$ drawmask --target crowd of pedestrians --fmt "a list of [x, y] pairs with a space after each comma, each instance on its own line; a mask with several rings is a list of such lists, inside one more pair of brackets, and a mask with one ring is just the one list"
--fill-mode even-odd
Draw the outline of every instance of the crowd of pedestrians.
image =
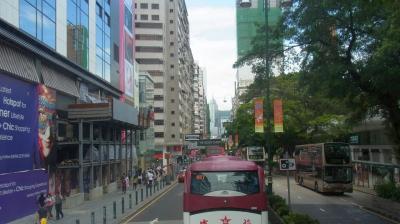
[[124, 173], [120, 179], [122, 192], [124, 195], [132, 182], [132, 189], [135, 190], [140, 186], [152, 187], [152, 186], [156, 185], [157, 187], [166, 174], [160, 166], [156, 168], [149, 168], [146, 170], [139, 169], [135, 172], [134, 173], [131, 179], [131, 182], [129, 176]]
[[62, 201], [63, 199], [61, 194], [55, 194], [57, 195], [50, 194], [50, 193], [45, 196], [46, 195], [42, 192], [38, 199], [38, 204], [39, 208], [35, 216], [35, 223], [42, 224], [47, 224], [48, 219], [52, 219], [54, 218], [53, 213], [53, 207], [55, 207], [56, 217], [57, 220], [64, 217], [64, 215], [62, 211]]

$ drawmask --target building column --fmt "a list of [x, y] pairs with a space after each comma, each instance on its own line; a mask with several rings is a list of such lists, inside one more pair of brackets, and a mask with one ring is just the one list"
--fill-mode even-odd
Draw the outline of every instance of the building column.
[[83, 139], [83, 124], [82, 120], [80, 120], [78, 129], [79, 141], [79, 177], [79, 185], [80, 193], [84, 193], [83, 175]]

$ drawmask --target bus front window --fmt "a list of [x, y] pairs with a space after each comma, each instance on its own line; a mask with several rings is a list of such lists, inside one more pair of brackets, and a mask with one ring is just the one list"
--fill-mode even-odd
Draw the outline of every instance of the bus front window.
[[329, 144], [325, 144], [324, 150], [325, 156], [325, 160], [327, 164], [349, 164], [350, 162], [350, 148], [347, 144], [327, 143]]
[[191, 193], [196, 194], [208, 196], [240, 196], [258, 193], [260, 191], [259, 186], [258, 175], [256, 171], [252, 172], [242, 172], [238, 171], [236, 172], [196, 172], [192, 173], [191, 182]]

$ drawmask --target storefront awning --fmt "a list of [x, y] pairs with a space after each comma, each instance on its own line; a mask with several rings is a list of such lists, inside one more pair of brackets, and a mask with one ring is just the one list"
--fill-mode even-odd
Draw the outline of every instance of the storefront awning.
[[10, 47], [5, 44], [0, 42], [0, 70], [8, 72], [25, 80], [31, 81], [39, 84], [39, 77], [36, 71], [34, 62], [33, 58], [27, 56], [20, 52], [14, 48]]
[[70, 95], [77, 97], [79, 97], [79, 93], [78, 89], [74, 80], [66, 75], [59, 71], [57, 71], [51, 68], [46, 65], [42, 65], [42, 72], [43, 80], [45, 85], [52, 88]]

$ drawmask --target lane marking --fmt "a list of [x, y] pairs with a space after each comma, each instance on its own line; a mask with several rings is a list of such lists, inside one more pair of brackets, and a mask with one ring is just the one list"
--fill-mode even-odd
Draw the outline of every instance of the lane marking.
[[322, 212], [326, 212], [327, 211], [321, 208], [318, 209]]
[[150, 202], [135, 212], [133, 216], [128, 219], [127, 221], [123, 222], [123, 224], [127, 224], [128, 223], [133, 219], [135, 218], [144, 211], [151, 206], [157, 202], [164, 196], [178, 185], [178, 182], [175, 182], [171, 187], [164, 192], [159, 195]]

